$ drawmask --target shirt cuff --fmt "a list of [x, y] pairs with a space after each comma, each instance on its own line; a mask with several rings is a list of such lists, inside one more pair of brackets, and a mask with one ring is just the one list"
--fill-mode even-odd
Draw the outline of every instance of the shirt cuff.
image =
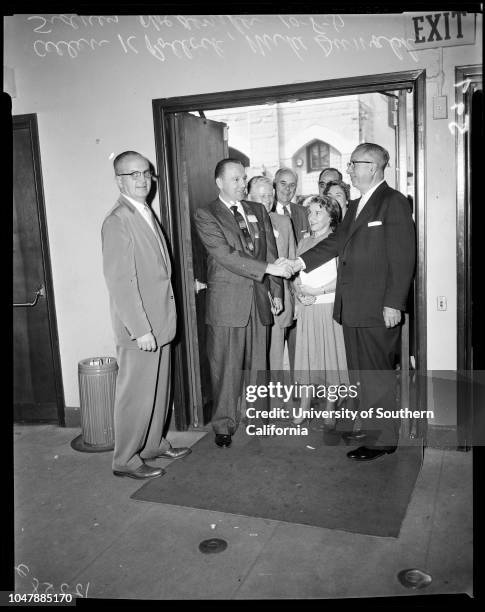
[[306, 265], [304, 261], [301, 257], [298, 257], [297, 259], [302, 265], [302, 266], [301, 270], [305, 270], [306, 269]]

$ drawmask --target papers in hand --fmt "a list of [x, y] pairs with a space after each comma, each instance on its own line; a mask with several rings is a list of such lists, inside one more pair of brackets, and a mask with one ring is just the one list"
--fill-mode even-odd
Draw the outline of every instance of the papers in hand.
[[337, 262], [336, 258], [334, 258], [310, 272], [301, 271], [300, 274], [301, 284], [312, 287], [320, 287], [329, 283], [335, 280], [337, 276]]

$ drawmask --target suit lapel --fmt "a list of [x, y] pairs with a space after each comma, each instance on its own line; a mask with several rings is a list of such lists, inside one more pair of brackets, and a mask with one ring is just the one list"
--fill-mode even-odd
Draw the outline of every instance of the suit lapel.
[[243, 242], [242, 244], [243, 237], [238, 224], [233, 214], [223, 202], [218, 198], [213, 201], [210, 207], [214, 215], [223, 226], [227, 234], [233, 237], [234, 245], [243, 248]]
[[364, 206], [356, 220], [355, 215], [361, 198], [355, 201], [355, 209], [349, 210], [347, 214], [353, 213], [351, 218], [355, 219], [351, 223], [346, 239], [346, 243], [359, 228], [366, 224], [373, 214], [376, 206], [380, 199], [382, 193], [387, 186], [387, 182], [384, 182], [376, 189]]

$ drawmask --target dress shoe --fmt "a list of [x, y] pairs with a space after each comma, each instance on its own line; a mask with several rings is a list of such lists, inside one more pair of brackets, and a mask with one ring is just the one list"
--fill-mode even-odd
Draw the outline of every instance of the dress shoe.
[[396, 446], [376, 447], [367, 447], [363, 446], [347, 453], [347, 457], [356, 461], [370, 461], [375, 459], [386, 454], [394, 453], [397, 447]]
[[231, 435], [229, 434], [216, 434], [215, 437], [215, 442], [217, 446], [222, 447], [228, 447], [230, 446], [232, 442]]
[[155, 458], [161, 458], [176, 459], [184, 457], [192, 452], [191, 448], [186, 447], [182, 447], [176, 448], [171, 447], [168, 449], [158, 454]]
[[142, 464], [141, 466], [134, 470], [113, 470], [113, 475], [123, 477], [128, 477], [136, 479], [146, 479], [155, 478], [163, 475], [167, 472], [161, 468], [150, 466], [146, 464]]

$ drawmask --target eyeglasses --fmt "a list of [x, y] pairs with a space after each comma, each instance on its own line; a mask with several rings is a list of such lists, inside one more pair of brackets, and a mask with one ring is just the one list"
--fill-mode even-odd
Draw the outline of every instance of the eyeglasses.
[[371, 164], [375, 162], [370, 161], [366, 161], [354, 160], [356, 161], [351, 161], [347, 163], [347, 168], [353, 168], [355, 164], [360, 163]]
[[147, 170], [143, 172], [139, 171], [135, 171], [130, 173], [120, 173], [116, 175], [119, 176], [129, 176], [134, 180], [138, 180], [143, 175], [144, 178], [151, 178], [155, 177], [151, 170]]

